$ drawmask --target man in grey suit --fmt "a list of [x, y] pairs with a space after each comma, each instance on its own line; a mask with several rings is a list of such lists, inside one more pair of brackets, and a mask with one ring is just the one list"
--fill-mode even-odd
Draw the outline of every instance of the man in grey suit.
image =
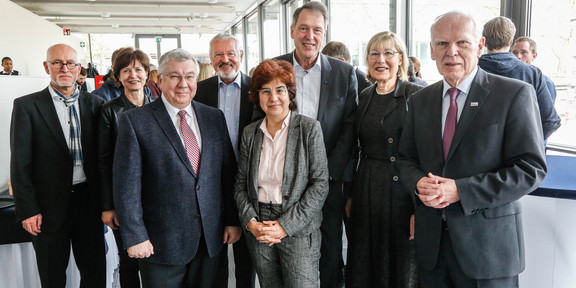
[[318, 120], [321, 124], [328, 161], [329, 173], [329, 193], [323, 207], [323, 217], [321, 229], [322, 237], [320, 268], [321, 287], [343, 287], [342, 228], [344, 202], [342, 178], [354, 148], [353, 125], [358, 95], [357, 80], [354, 67], [340, 60], [326, 56], [320, 53], [322, 44], [326, 36], [327, 8], [321, 2], [309, 2], [294, 11], [290, 33], [295, 45], [295, 51], [275, 58], [293, 63], [296, 76], [297, 91], [296, 100], [298, 107], [298, 113]]
[[131, 257], [139, 258], [143, 287], [211, 287], [216, 277], [223, 243], [235, 243], [239, 237], [239, 231], [233, 226], [239, 226], [238, 217], [233, 198], [233, 185], [236, 169], [234, 155], [223, 113], [217, 109], [192, 101], [196, 92], [197, 64], [190, 52], [180, 49], [175, 49], [163, 55], [159, 62], [159, 81], [163, 92], [161, 99], [141, 108], [128, 111], [120, 117], [114, 164], [114, 200], [119, 219], [124, 246]]
[[518, 275], [524, 268], [524, 250], [520, 198], [537, 188], [546, 175], [546, 169], [542, 130], [534, 88], [524, 82], [487, 73], [477, 67], [484, 43], [472, 18], [468, 15], [457, 12], [450, 12], [437, 18], [431, 29], [431, 54], [444, 80], [424, 88], [412, 96], [400, 144], [400, 158], [397, 162], [403, 183], [413, 195], [415, 203], [415, 245], [422, 287], [518, 287]]
[[[209, 56], [217, 75], [199, 82], [197, 92], [194, 100], [209, 106], [221, 109], [226, 119], [228, 130], [236, 157], [238, 159], [239, 138], [245, 126], [252, 122], [254, 111], [254, 105], [249, 99], [250, 77], [240, 72], [240, 65], [242, 65], [243, 53], [238, 40], [234, 35], [221, 33], [215, 36], [210, 42], [210, 49]], [[255, 273], [246, 244], [244, 237], [241, 237], [239, 241], [233, 244], [235, 268], [236, 288], [242, 288], [255, 287]], [[222, 256], [218, 280], [214, 288], [226, 288], [228, 283], [228, 278], [223, 276], [228, 275], [228, 256], [227, 251]], [[223, 249], [227, 249], [227, 243]]]

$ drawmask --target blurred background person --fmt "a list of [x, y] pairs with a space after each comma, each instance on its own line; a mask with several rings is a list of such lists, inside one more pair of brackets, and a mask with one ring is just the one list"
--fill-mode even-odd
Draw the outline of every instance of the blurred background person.
[[211, 63], [207, 63], [199, 62], [199, 67], [200, 71], [198, 77], [198, 82], [210, 78], [214, 76], [214, 69]]
[[13, 62], [11, 58], [9, 57], [3, 57], [1, 62], [3, 69], [0, 73], [0, 75], [10, 75], [15, 76], [19, 75], [19, 72], [15, 70], [13, 70]]
[[[351, 56], [349, 50], [344, 43], [336, 41], [332, 41], [327, 43], [321, 52], [322, 54], [336, 58], [348, 63], [352, 65]], [[366, 88], [373, 84], [369, 81], [368, 81], [366, 77], [366, 73], [365, 73], [355, 66], [355, 70], [358, 83], [357, 82], [358, 88], [358, 93], [362, 92]]]
[[419, 59], [414, 56], [409, 56], [408, 58], [411, 60], [414, 66], [414, 75], [422, 79], [421, 68], [421, 63]]
[[162, 92], [157, 82], [158, 74], [157, 67], [152, 64], [150, 64], [150, 71], [148, 76], [148, 80], [146, 84], [146, 87], [150, 89], [151, 93], [150, 95], [154, 97], [154, 98], [158, 98], [160, 97]]
[[346, 287], [418, 287], [413, 238], [414, 205], [409, 193], [400, 183], [399, 174], [394, 164], [395, 160], [398, 155], [398, 141], [401, 133], [410, 95], [422, 88], [408, 81], [407, 74], [408, 60], [404, 43], [396, 34], [386, 31], [375, 34], [369, 41], [366, 50], [366, 63], [368, 63], [368, 79], [376, 84], [362, 92], [355, 118], [355, 133], [360, 151], [358, 170], [355, 174], [351, 196], [346, 211], [350, 216], [348, 253], [346, 271]]
[[[524, 36], [516, 39], [514, 42], [511, 52], [520, 60], [525, 63], [533, 65], [533, 61], [536, 60], [538, 54], [537, 51], [537, 45], [535, 41], [529, 37]], [[544, 79], [546, 83], [552, 99], [553, 104], [554, 103], [557, 95], [555, 84], [553, 82], [549, 77], [543, 74]]]
[[78, 77], [76, 81], [80, 90], [88, 92], [86, 80], [87, 76], [87, 72], [86, 68], [82, 67], [81, 68]]
[[416, 84], [423, 87], [428, 86], [428, 83], [420, 78], [421, 77], [416, 76], [414, 70], [414, 64], [413, 62], [409, 57], [408, 60], [409, 63], [407, 71], [408, 81]]
[[119, 230], [119, 224], [113, 201], [113, 162], [115, 151], [119, 115], [124, 112], [151, 102], [153, 98], [144, 94], [144, 87], [147, 81], [150, 66], [148, 56], [143, 51], [130, 48], [122, 48], [117, 55], [114, 70], [114, 76], [121, 84], [123, 91], [120, 96], [105, 103], [102, 107], [102, 114], [99, 127], [99, 167], [101, 176], [102, 222], [113, 230], [119, 253], [119, 267], [120, 285], [124, 288], [140, 287], [138, 260], [129, 257], [123, 246]]
[[296, 86], [294, 70], [289, 62], [276, 60], [264, 60], [255, 70], [251, 83], [250, 96], [255, 105], [261, 108], [265, 114], [265, 118], [247, 126], [244, 130], [241, 142], [239, 166], [235, 187], [235, 198], [240, 217], [241, 226], [246, 228], [245, 237], [262, 287], [318, 287], [321, 234], [322, 207], [328, 194], [328, 171], [327, 160], [320, 123], [313, 119], [291, 112], [296, 110]]

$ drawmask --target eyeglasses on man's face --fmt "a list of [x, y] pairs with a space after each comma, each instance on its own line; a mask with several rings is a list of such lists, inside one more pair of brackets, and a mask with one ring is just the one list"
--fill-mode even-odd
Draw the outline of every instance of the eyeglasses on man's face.
[[391, 59], [396, 53], [400, 54], [400, 52], [389, 49], [387, 49], [381, 52], [377, 50], [371, 50], [369, 53], [369, 57], [371, 60], [375, 60], [380, 59], [381, 55], [383, 55], [385, 59]]
[[[271, 97], [273, 93], [273, 90], [268, 88], [265, 88], [258, 90], [260, 94], [261, 95], [267, 97]], [[276, 95], [281, 96], [288, 94], [286, 93], [288, 92], [286, 87], [279, 87], [274, 90]]]
[[58, 60], [53, 62], [46, 61], [49, 63], [55, 67], [53, 68], [60, 69], [65, 65], [69, 70], [73, 70], [74, 69], [79, 65], [78, 63], [68, 62], [63, 62]]
[[213, 53], [213, 57], [218, 59], [223, 58], [226, 56], [229, 58], [234, 58], [238, 55], [237, 54], [236, 52], [227, 52], [225, 53]]
[[177, 74], [173, 73], [175, 74], [167, 74], [162, 76], [169, 78], [168, 79], [169, 81], [178, 83], [182, 81], [183, 78], [186, 82], [191, 83], [196, 82], [196, 76], [193, 74], [181, 75]]

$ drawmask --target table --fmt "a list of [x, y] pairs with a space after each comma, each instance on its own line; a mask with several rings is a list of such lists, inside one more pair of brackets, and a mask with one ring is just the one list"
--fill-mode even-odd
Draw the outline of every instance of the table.
[[576, 287], [576, 204], [576, 167], [576, 157], [562, 156], [553, 156], [547, 155], [548, 173], [540, 188], [520, 200], [523, 206], [523, 215], [526, 255], [526, 270], [520, 274], [520, 287], [527, 288], [571, 288]]

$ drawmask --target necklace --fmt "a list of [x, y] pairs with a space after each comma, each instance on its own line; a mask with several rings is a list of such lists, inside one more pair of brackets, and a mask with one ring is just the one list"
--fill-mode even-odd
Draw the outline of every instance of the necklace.
[[389, 91], [381, 91], [379, 86], [376, 87], [376, 92], [380, 95], [385, 95], [390, 93], [394, 90], [393, 89]]

